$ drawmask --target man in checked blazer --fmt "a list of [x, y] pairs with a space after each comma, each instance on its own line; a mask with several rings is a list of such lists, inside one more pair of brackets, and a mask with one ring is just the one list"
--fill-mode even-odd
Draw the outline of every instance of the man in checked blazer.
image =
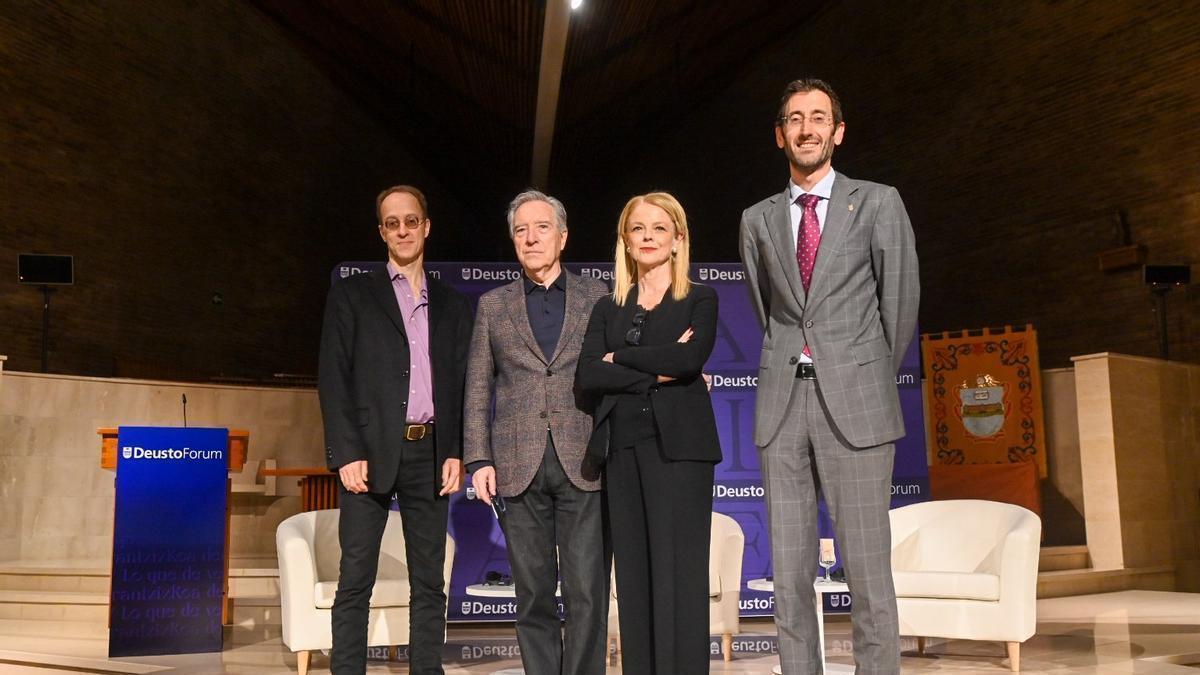
[[[504, 533], [517, 594], [517, 633], [525, 672], [531, 675], [602, 675], [605, 670], [609, 567], [602, 521], [599, 470], [587, 457], [586, 448], [592, 427], [590, 406], [572, 389], [583, 336], [594, 303], [609, 290], [603, 282], [574, 275], [560, 268], [560, 255], [567, 241], [566, 212], [559, 200], [531, 189], [518, 195], [510, 204], [507, 219], [516, 254], [524, 270], [520, 279], [484, 294], [479, 300], [468, 362], [464, 409], [464, 455], [478, 498], [496, 507]], [[562, 597], [569, 617], [563, 632], [557, 612], [556, 581], [561, 574]]]
[[791, 179], [786, 189], [744, 210], [740, 226], [741, 254], [754, 307], [764, 330], [757, 395], [754, 440], [759, 448], [771, 533], [777, 623], [782, 670], [786, 675], [818, 673], [822, 663], [813, 599], [818, 562], [817, 493], [822, 494], [828, 506], [852, 598], [853, 649], [858, 673], [899, 673], [898, 621], [890, 561], [889, 503], [895, 441], [905, 434], [895, 378], [915, 330], [919, 295], [918, 267], [911, 224], [895, 188], [849, 178], [832, 170], [830, 158], [846, 132], [839, 99], [827, 83], [814, 79], [792, 81], [783, 91], [775, 127], [776, 141], [789, 160]]

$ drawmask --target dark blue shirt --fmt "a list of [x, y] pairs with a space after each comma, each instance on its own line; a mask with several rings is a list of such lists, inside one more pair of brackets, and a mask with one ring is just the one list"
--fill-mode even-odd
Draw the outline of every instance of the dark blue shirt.
[[[565, 296], [566, 274], [560, 270], [559, 276], [548, 288], [535, 283], [526, 275], [522, 275], [527, 311], [532, 332], [547, 362], [551, 360], [560, 337], [565, 316]], [[469, 473], [473, 473], [482, 468], [495, 465], [491, 460], [478, 460], [467, 465]]]
[[559, 276], [546, 288], [534, 282], [527, 275], [523, 275], [526, 306], [532, 332], [547, 361], [551, 360], [555, 351], [564, 324], [566, 298], [565, 293], [566, 275], [561, 270]]

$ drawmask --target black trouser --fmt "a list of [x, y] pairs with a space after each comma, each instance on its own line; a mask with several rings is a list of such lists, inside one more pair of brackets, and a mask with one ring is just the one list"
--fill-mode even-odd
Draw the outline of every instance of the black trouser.
[[[542, 463], [529, 487], [518, 496], [505, 499], [506, 509], [500, 522], [505, 534], [517, 597], [517, 635], [526, 675], [602, 675], [605, 671], [607, 632], [609, 564], [603, 529], [603, 513], [600, 491], [586, 492], [571, 484], [560, 463], [549, 435]], [[563, 599], [567, 615], [565, 631], [558, 618], [555, 586], [560, 573]]]
[[[334, 675], [356, 675], [365, 672], [369, 603], [376, 577], [381, 540], [387, 520], [392, 494], [396, 494], [402, 520], [410, 587], [409, 673], [424, 675], [442, 675], [441, 655], [445, 636], [446, 593], [443, 575], [449, 499], [436, 497], [441, 481], [441, 468], [437, 466], [433, 440], [432, 434], [421, 441], [405, 441], [397, 451], [401, 453], [400, 469], [392, 484], [383, 491], [354, 494], [342, 489], [340, 495], [339, 540], [342, 552], [338, 589], [332, 610], [332, 638], [331, 670]], [[369, 474], [373, 486], [389, 485], [386, 477]]]
[[605, 485], [614, 556], [619, 614], [623, 672], [632, 675], [696, 675], [709, 672], [709, 599], [708, 576], [714, 465], [710, 462], [666, 460], [655, 438], [612, 452], [607, 460]]

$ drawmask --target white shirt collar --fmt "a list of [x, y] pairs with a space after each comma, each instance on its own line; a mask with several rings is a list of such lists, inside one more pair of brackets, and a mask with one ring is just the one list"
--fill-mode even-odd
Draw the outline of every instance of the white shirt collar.
[[814, 194], [826, 200], [830, 199], [835, 178], [836, 172], [831, 168], [829, 172], [814, 186], [812, 190], [806, 192], [789, 179], [789, 196], [793, 204], [802, 194]]

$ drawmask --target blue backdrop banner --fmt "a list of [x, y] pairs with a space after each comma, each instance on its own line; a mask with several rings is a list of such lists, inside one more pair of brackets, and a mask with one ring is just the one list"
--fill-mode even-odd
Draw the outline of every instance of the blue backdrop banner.
[[[752, 439], [755, 397], [762, 333], [750, 302], [742, 266], [737, 263], [693, 263], [690, 278], [714, 288], [719, 295], [718, 341], [704, 371], [713, 377], [711, 392], [724, 458], [716, 468], [713, 492], [714, 510], [736, 519], [746, 536], [740, 602], [742, 616], [764, 616], [774, 614], [773, 594], [749, 589], [745, 582], [772, 577], [769, 534], [758, 455]], [[458, 545], [448, 594], [450, 621], [515, 620], [515, 599], [470, 595], [468, 585], [482, 584], [489, 571], [510, 574], [503, 535], [490, 509], [476, 498], [471, 488], [452, 496], [450, 530]], [[892, 507], [928, 500], [928, 473], [924, 436], [918, 341], [915, 333], [897, 380], [908, 435], [896, 443], [892, 496]], [[427, 273], [475, 299], [488, 290], [520, 278], [520, 265], [514, 263], [426, 263]], [[563, 266], [572, 272], [613, 283], [612, 263], [567, 263]], [[384, 262], [346, 262], [334, 267], [333, 279], [384, 267]], [[827, 611], [849, 612], [849, 594], [825, 594]], [[832, 538], [832, 528], [822, 503], [819, 535]]]
[[221, 651], [222, 643], [221, 619], [224, 564], [228, 430], [211, 428], [120, 427], [118, 431], [118, 454], [111, 595], [110, 657]]

